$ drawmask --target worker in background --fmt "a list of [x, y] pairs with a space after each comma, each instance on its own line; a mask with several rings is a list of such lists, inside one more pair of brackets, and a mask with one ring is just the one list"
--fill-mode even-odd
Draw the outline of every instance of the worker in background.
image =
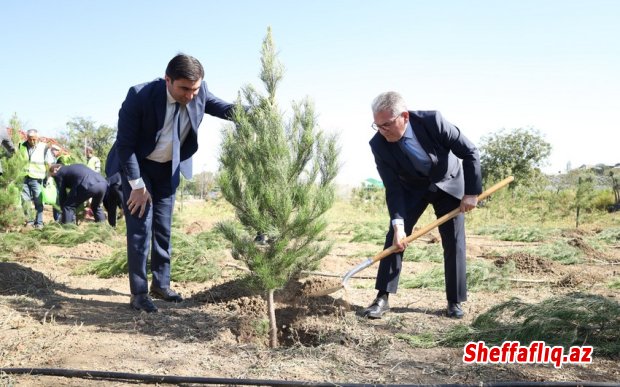
[[[22, 204], [27, 221], [26, 225], [31, 225], [35, 228], [39, 229], [43, 227], [43, 204], [41, 198], [42, 185], [46, 176], [47, 167], [54, 162], [54, 158], [46, 144], [40, 141], [37, 129], [31, 129], [27, 131], [27, 140], [19, 145], [19, 151], [27, 161], [25, 165], [25, 175], [22, 190]], [[34, 220], [29, 219], [28, 203], [34, 202], [36, 213]]]
[[95, 155], [94, 156], [94, 151], [92, 147], [86, 145], [85, 149], [85, 153], [87, 162], [87, 166], [93, 170], [99, 173], [101, 173], [101, 162], [99, 158]]

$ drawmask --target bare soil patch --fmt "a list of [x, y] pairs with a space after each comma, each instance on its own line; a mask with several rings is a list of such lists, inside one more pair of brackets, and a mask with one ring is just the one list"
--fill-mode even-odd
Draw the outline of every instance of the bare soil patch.
[[540, 274], [551, 274], [555, 273], [553, 262], [547, 259], [527, 253], [519, 252], [513, 253], [498, 258], [493, 262], [500, 268], [510, 261], [514, 262], [517, 272], [535, 275]]
[[[0, 367], [27, 367], [60, 368], [171, 375], [325, 382], [417, 384], [457, 383], [478, 383], [482, 381], [620, 381], [619, 360], [595, 356], [591, 365], [571, 365], [558, 369], [548, 365], [507, 364], [501, 365], [466, 365], [462, 363], [463, 348], [418, 348], [401, 339], [401, 335], [443, 334], [454, 325], [467, 324], [493, 306], [517, 296], [528, 302], [538, 302], [553, 295], [579, 290], [602, 295], [618, 301], [618, 294], [604, 285], [620, 275], [620, 271], [590, 262], [566, 267], [526, 253], [513, 253], [494, 260], [498, 266], [512, 260], [519, 271], [543, 283], [514, 283], [508, 290], [470, 292], [469, 301], [463, 304], [466, 315], [462, 321], [445, 318], [445, 292], [426, 289], [402, 289], [390, 298], [391, 311], [381, 320], [370, 320], [360, 317], [361, 312], [375, 297], [374, 278], [376, 266], [368, 268], [350, 281], [350, 288], [319, 297], [311, 296], [324, 289], [341, 285], [342, 276], [377, 248], [367, 243], [339, 243], [321, 265], [320, 272], [338, 275], [333, 277], [314, 275], [299, 279], [276, 293], [278, 328], [281, 347], [273, 350], [267, 347], [266, 301], [264, 295], [247, 287], [242, 277], [246, 273], [228, 266], [221, 278], [209, 283], [177, 283], [172, 285], [187, 298], [182, 304], [171, 304], [156, 300], [160, 312], [152, 315], [137, 313], [128, 307], [129, 294], [127, 276], [108, 279], [70, 274], [80, 267], [106, 254], [106, 247], [90, 243], [63, 250], [55, 247], [44, 254], [20, 257], [0, 265]], [[20, 386], [59, 385], [77, 386], [136, 385], [128, 381], [106, 381], [21, 375], [9, 377]], [[468, 242], [468, 257], [485, 250], [490, 241], [483, 238], [471, 238]], [[404, 262], [403, 276], [418, 274], [431, 263]], [[197, 224], [189, 227], [187, 231], [206, 231]], [[502, 242], [492, 241], [493, 245], [502, 247]]]

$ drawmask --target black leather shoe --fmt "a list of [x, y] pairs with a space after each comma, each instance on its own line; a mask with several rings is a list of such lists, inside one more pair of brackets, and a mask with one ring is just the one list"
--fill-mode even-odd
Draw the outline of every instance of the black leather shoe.
[[179, 303], [183, 301], [183, 299], [181, 295], [169, 288], [160, 288], [156, 286], [151, 285], [150, 290], [150, 295], [155, 298], [165, 300], [163, 301]]
[[138, 310], [142, 310], [148, 313], [153, 313], [158, 311], [158, 309], [153, 303], [151, 299], [146, 293], [142, 294], [132, 295], [130, 301], [130, 305], [133, 309]]
[[380, 319], [385, 312], [389, 311], [389, 304], [387, 298], [377, 297], [370, 306], [363, 311], [363, 316], [373, 319]]
[[447, 316], [451, 318], [461, 319], [464, 315], [464, 313], [461, 307], [461, 304], [457, 302], [448, 302], [447, 312]]

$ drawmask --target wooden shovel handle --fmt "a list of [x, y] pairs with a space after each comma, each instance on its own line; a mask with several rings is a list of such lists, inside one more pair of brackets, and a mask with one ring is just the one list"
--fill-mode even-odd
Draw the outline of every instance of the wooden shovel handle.
[[[460, 213], [460, 208], [457, 208], [437, 219], [433, 222], [412, 233], [403, 240], [408, 243], [409, 243], [456, 216]], [[509, 176], [486, 190], [479, 195], [478, 196], [478, 201], [481, 201], [507, 185], [514, 180], [514, 176]], [[372, 259], [372, 264], [396, 252], [397, 248], [395, 246], [391, 246], [376, 255]]]

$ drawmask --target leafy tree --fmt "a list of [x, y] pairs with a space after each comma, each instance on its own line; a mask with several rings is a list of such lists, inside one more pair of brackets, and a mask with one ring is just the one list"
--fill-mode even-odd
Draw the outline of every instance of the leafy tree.
[[544, 165], [551, 152], [551, 145], [534, 129], [517, 128], [507, 132], [503, 129], [488, 136], [482, 138], [480, 147], [481, 155], [481, 164], [484, 184], [491, 184], [511, 175], [515, 177], [515, 184], [511, 185], [511, 189], [520, 185], [530, 185], [541, 178], [540, 167]]
[[[22, 156], [18, 150], [9, 158], [2, 158], [2, 163], [3, 173], [0, 177], [0, 229], [6, 230], [21, 224], [24, 218], [24, 215], [21, 203], [21, 193], [24, 176], [24, 166], [26, 161]], [[9, 126], [12, 128], [12, 140], [16, 148], [21, 141], [18, 131], [22, 130], [22, 123], [16, 115], [11, 118]]]
[[[321, 243], [327, 224], [322, 215], [333, 205], [335, 187], [333, 182], [338, 170], [336, 137], [324, 135], [318, 128], [312, 103], [306, 98], [300, 103], [293, 103], [293, 118], [286, 123], [276, 103], [276, 89], [283, 76], [283, 66], [278, 62], [270, 27], [262, 44], [260, 77], [268, 93], [264, 96], [249, 85], [241, 90], [247, 107], [243, 107], [240, 97], [233, 116], [236, 127], [227, 126], [224, 131], [224, 138], [220, 158], [221, 167], [219, 181], [224, 198], [234, 206], [238, 222], [221, 222], [217, 227], [231, 243], [233, 257], [246, 263], [252, 273], [251, 280], [259, 288], [267, 293], [270, 327], [270, 346], [277, 347], [277, 333], [273, 295], [275, 290], [281, 288], [304, 269], [315, 269], [319, 262], [328, 252], [331, 246]], [[259, 245], [253, 241], [257, 233], [268, 235], [266, 243]]]
[[114, 141], [117, 129], [106, 125], [97, 125], [94, 121], [81, 117], [76, 117], [67, 123], [67, 131], [62, 133], [60, 142], [68, 148], [74, 161], [86, 164], [85, 151], [85, 146], [92, 146], [95, 155], [101, 159], [103, 169], [109, 151]]

